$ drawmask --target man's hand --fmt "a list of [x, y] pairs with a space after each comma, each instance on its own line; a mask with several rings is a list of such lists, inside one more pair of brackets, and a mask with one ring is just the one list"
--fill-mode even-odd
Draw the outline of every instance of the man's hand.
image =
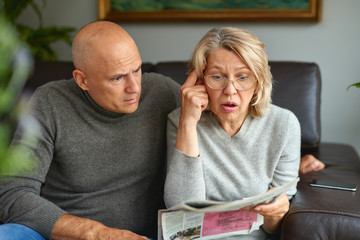
[[142, 240], [146, 239], [148, 240], [148, 238], [143, 236], [138, 235], [130, 231], [126, 230], [122, 230], [113, 228], [105, 227], [102, 231], [98, 232], [97, 237], [93, 239], [108, 239], [125, 240], [127, 239], [132, 240]]
[[307, 154], [308, 155], [303, 156], [300, 161], [299, 175], [304, 174], [311, 171], [317, 171], [321, 170], [325, 168], [325, 164], [319, 160], [314, 157], [313, 155]]
[[58, 240], [66, 239], [67, 240], [75, 239], [94, 240], [110, 239], [123, 240], [129, 239], [130, 240], [143, 240], [148, 238], [136, 234], [130, 231], [106, 227], [106, 226], [98, 222], [89, 219], [83, 218], [68, 214], [64, 214], [59, 218], [54, 227], [52, 233], [51, 239]]

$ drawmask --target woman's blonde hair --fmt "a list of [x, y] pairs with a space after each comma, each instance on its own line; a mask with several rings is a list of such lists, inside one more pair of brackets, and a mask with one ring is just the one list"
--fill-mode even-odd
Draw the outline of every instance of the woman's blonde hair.
[[214, 28], [207, 32], [194, 49], [191, 60], [188, 65], [188, 69], [189, 73], [195, 69], [199, 77], [203, 79], [204, 71], [207, 65], [207, 58], [212, 51], [221, 48], [234, 51], [253, 73], [256, 78], [258, 83], [251, 101], [250, 104], [250, 114], [255, 118], [259, 117], [268, 112], [271, 101], [272, 83], [272, 77], [264, 44], [254, 35], [244, 30], [230, 27], [225, 27], [218, 29]]

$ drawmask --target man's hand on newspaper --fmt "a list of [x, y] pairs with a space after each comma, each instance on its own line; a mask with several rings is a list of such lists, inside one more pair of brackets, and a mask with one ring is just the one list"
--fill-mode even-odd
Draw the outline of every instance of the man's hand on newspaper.
[[[282, 195], [277, 199], [273, 202], [265, 204], [257, 205], [252, 208], [248, 210], [251, 211], [261, 214], [264, 218], [264, 224], [263, 226], [267, 231], [271, 232], [275, 232], [278, 228], [282, 219], [289, 209], [289, 203], [287, 195], [285, 193]], [[272, 188], [268, 191], [270, 191], [276, 188]]]

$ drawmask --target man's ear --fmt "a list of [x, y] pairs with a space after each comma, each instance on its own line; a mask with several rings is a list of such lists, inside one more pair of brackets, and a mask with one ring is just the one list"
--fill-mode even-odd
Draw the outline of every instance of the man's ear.
[[89, 89], [87, 85], [86, 74], [80, 70], [76, 69], [75, 69], [72, 74], [73, 74], [73, 77], [76, 82], [80, 88], [84, 90], [88, 90]]

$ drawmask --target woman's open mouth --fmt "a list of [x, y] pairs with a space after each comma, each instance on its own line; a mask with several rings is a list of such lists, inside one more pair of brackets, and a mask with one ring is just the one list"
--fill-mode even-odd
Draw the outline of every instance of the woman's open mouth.
[[232, 112], [236, 110], [238, 106], [236, 103], [231, 102], [227, 102], [221, 105], [222, 109], [226, 112]]

